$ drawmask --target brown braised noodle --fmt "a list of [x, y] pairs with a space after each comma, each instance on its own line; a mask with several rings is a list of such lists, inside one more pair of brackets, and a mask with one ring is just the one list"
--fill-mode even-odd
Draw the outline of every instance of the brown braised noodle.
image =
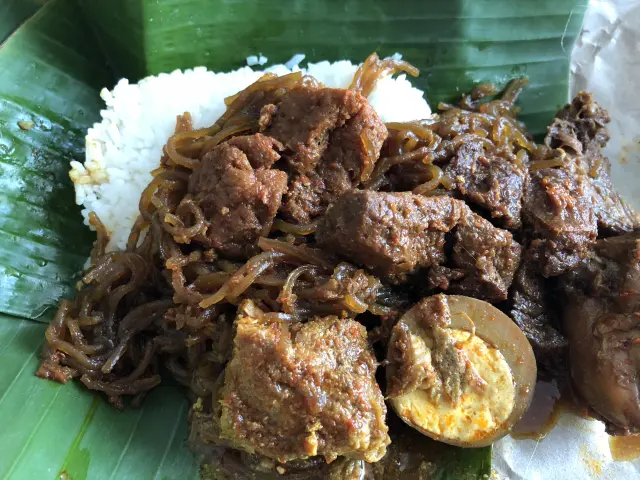
[[[297, 87], [319, 87], [318, 81], [299, 72], [280, 77], [268, 74], [244, 90], [225, 100], [228, 109], [214, 125], [194, 131], [188, 112], [177, 118], [175, 134], [167, 140], [161, 165], [140, 198], [139, 215], [124, 251], [104, 252], [109, 236], [95, 214], [89, 218], [98, 235], [90, 262], [73, 300], [62, 300], [55, 318], [46, 331], [46, 343], [39, 375], [64, 382], [76, 376], [87, 388], [104, 392], [111, 403], [122, 409], [127, 395], [135, 405], [168, 374], [187, 387], [196, 399], [212, 398], [220, 384], [218, 379], [231, 355], [234, 317], [241, 302], [258, 317], [280, 322], [304, 322], [313, 317], [334, 315], [340, 318], [359, 317], [368, 327], [371, 342], [386, 342], [392, 322], [409, 306], [408, 300], [421, 293], [420, 287], [403, 289], [363, 268], [341, 261], [336, 252], [320, 249], [314, 238], [321, 215], [304, 224], [279, 214], [258, 241], [249, 259], [223, 255], [204, 240], [216, 225], [211, 223], [188, 188], [191, 172], [199, 167], [202, 157], [232, 137], [259, 133], [264, 96], [271, 104]], [[516, 171], [536, 171], [564, 166], [565, 153], [561, 146], [536, 144], [516, 117], [515, 101], [527, 82], [515, 79], [497, 99], [486, 100], [497, 92], [490, 86], [480, 86], [456, 105], [440, 104], [440, 113], [433, 118], [385, 125], [389, 133], [378, 160], [372, 140], [362, 135], [363, 150], [369, 159], [352, 186], [357, 189], [376, 191], [407, 191], [426, 196], [451, 196], [475, 202], [464, 177], [449, 166], [469, 148], [480, 162], [495, 157]], [[357, 72], [350, 88], [368, 96], [380, 77], [403, 70], [415, 76], [419, 71], [404, 61], [380, 60], [374, 53]], [[518, 229], [520, 217], [477, 200], [476, 204], [490, 212], [490, 218], [503, 228]], [[214, 408], [208, 400], [203, 408]]]

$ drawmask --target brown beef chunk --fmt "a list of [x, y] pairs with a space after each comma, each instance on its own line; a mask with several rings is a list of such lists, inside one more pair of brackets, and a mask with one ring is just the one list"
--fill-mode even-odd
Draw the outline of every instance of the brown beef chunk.
[[282, 208], [282, 212], [286, 218], [302, 224], [307, 224], [314, 218], [322, 214], [325, 210], [327, 206], [327, 202], [323, 200], [325, 189], [325, 183], [321, 176], [314, 172], [308, 175], [302, 174], [294, 174], [290, 180], [289, 187], [285, 202]]
[[395, 283], [405, 281], [407, 276], [422, 267], [445, 263], [445, 233], [451, 231], [459, 222], [465, 207], [463, 202], [447, 197], [426, 197], [405, 193], [394, 194], [368, 191], [352, 191], [342, 196], [322, 219], [316, 233], [316, 239], [321, 247], [346, 257]]
[[292, 171], [291, 190], [285, 201], [284, 214], [290, 219], [300, 223], [307, 223], [320, 214], [340, 195], [355, 186], [370, 174], [387, 134], [386, 127], [364, 97], [354, 91], [339, 89], [296, 87], [286, 93], [278, 103], [263, 107], [260, 122], [261, 131], [277, 139], [286, 147], [283, 153]]
[[447, 292], [467, 295], [491, 301], [499, 301], [507, 299], [508, 291], [519, 263], [521, 248], [510, 232], [494, 227], [490, 222], [475, 214], [467, 207], [454, 230], [452, 252], [445, 265], [434, 265], [428, 270], [427, 285], [429, 289], [439, 289]]
[[[294, 171], [307, 174], [315, 170], [324, 158], [325, 163], [338, 162], [355, 178], [359, 178], [363, 172], [370, 171], [387, 135], [386, 128], [368, 102], [365, 97], [354, 91], [343, 89], [297, 87], [290, 90], [277, 105], [267, 105], [262, 110], [270, 112], [269, 117], [261, 123], [264, 133], [281, 141], [287, 150], [283, 154]], [[375, 158], [371, 159], [362, 140], [361, 134], [367, 138], [376, 154]]]
[[334, 129], [341, 127], [362, 108], [364, 102], [353, 92], [340, 89], [316, 89], [304, 87], [297, 87], [288, 92], [277, 105], [269, 105], [263, 108], [263, 112], [269, 111], [270, 119], [262, 121], [264, 133], [280, 140], [287, 148], [286, 157], [287, 161], [295, 171], [302, 173], [309, 173], [314, 171], [328, 147], [331, 133]]
[[209, 225], [204, 243], [227, 255], [237, 257], [248, 257], [256, 251], [255, 243], [259, 236], [268, 234], [274, 218], [280, 206], [282, 197], [287, 188], [287, 173], [269, 168], [280, 158], [278, 151], [284, 147], [276, 140], [260, 134], [249, 136], [234, 137], [203, 156], [200, 167], [192, 173], [189, 182], [189, 190], [202, 210]]
[[[520, 247], [509, 232], [495, 227], [474, 213], [461, 201], [446, 196], [428, 197], [406, 193], [389, 193], [354, 190], [343, 195], [327, 213], [320, 223], [315, 237], [319, 245], [364, 266], [392, 283], [400, 283], [421, 269], [425, 269], [428, 287], [499, 301], [507, 298], [507, 291], [519, 263]], [[446, 251], [446, 238], [448, 233], [452, 234], [453, 249], [448, 259]]]
[[243, 312], [242, 308], [236, 322], [237, 328], [232, 359], [227, 367], [222, 392], [221, 437], [227, 439], [234, 447], [285, 461], [323, 455], [329, 461], [341, 456], [373, 462], [382, 458], [390, 441], [385, 423], [386, 408], [382, 394], [375, 378], [377, 363], [368, 343], [366, 329], [359, 322], [332, 317], [316, 318], [306, 323], [264, 322]]
[[454, 156], [444, 169], [444, 173], [454, 180], [456, 188], [465, 200], [486, 210], [492, 218], [505, 227], [511, 229], [519, 228], [521, 224], [521, 217], [522, 197], [526, 180], [526, 172], [503, 158], [484, 151], [482, 143], [469, 142], [462, 145]]
[[569, 166], [578, 175], [585, 175], [593, 187], [590, 192], [593, 207], [599, 227], [606, 235], [633, 231], [637, 221], [631, 209], [624, 204], [612, 184], [610, 175], [611, 169], [610, 161], [602, 153], [601, 149], [605, 147], [609, 139], [606, 126], [610, 121], [609, 114], [595, 102], [591, 94], [581, 91], [564, 109], [559, 112], [555, 120], [549, 127], [545, 143], [552, 148], [561, 148], [568, 154], [570, 162]]
[[565, 295], [563, 303], [563, 328], [568, 337], [572, 380], [577, 391], [591, 407], [605, 422], [608, 432], [616, 434], [640, 433], [640, 232], [598, 241], [589, 257], [574, 270], [561, 278], [561, 287]]
[[581, 92], [557, 116], [548, 129], [545, 144], [553, 150], [553, 154], [562, 158], [562, 166], [558, 168], [546, 168], [531, 172], [525, 198], [525, 219], [531, 229], [532, 247], [537, 253], [543, 276], [556, 276], [575, 268], [585, 256], [599, 234], [606, 235], [633, 231], [637, 221], [633, 213], [622, 201], [612, 185], [610, 177], [611, 162], [600, 152], [609, 140], [605, 125], [610, 121], [608, 114], [595, 103], [589, 93]]
[[[443, 111], [431, 119], [418, 122], [421, 129], [430, 132], [425, 138], [419, 138], [410, 153], [406, 153], [407, 131], [393, 129], [383, 147], [382, 157], [405, 157], [391, 168], [378, 184], [383, 190], [396, 191], [409, 191], [432, 179], [433, 164], [443, 171], [449, 194], [464, 200], [471, 206], [480, 208], [498, 226], [514, 230], [520, 228], [524, 188], [528, 175], [526, 165], [529, 152], [522, 147], [522, 141], [496, 139], [496, 131], [506, 132], [512, 130], [516, 133], [522, 135], [521, 140], [527, 141], [525, 132], [519, 130], [519, 124], [505, 116], [493, 122], [492, 135], [477, 135], [487, 128], [487, 117], [474, 112], [454, 108]], [[424, 164], [425, 157], [431, 165]]]
[[542, 274], [547, 277], [558, 275], [575, 267], [586, 254], [590, 245], [595, 241], [597, 234], [597, 223], [590, 199], [590, 184], [584, 176], [580, 176], [563, 169], [546, 168], [531, 173], [525, 196], [525, 219], [532, 230], [532, 238], [531, 247], [536, 253]]
[[509, 315], [523, 332], [531, 344], [539, 366], [543, 367], [548, 372], [559, 374], [564, 373], [566, 369], [565, 363], [567, 340], [558, 330], [558, 322], [551, 295], [551, 290], [547, 280], [538, 273], [536, 262], [530, 250], [523, 254], [522, 261], [511, 287]]
[[347, 171], [337, 162], [330, 165], [321, 164], [316, 172], [312, 172], [308, 175], [302, 174], [294, 174], [291, 179], [288, 193], [282, 211], [286, 218], [305, 225], [324, 213], [329, 205], [333, 203], [341, 194], [353, 188], [353, 184]]
[[226, 142], [229, 146], [236, 148], [245, 155], [252, 168], [257, 170], [262, 168], [267, 169], [272, 167], [280, 158], [279, 152], [284, 148], [276, 139], [258, 133], [254, 135], [233, 137]]
[[494, 227], [490, 222], [466, 209], [454, 234], [454, 244], [450, 263], [454, 269], [463, 274], [447, 288], [448, 293], [456, 293], [494, 301], [498, 301], [507, 299], [509, 287], [520, 261], [521, 247], [514, 239], [510, 232]]

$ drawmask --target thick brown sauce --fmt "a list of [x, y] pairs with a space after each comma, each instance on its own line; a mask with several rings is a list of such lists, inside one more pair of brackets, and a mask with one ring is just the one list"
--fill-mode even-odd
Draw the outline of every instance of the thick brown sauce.
[[519, 422], [514, 426], [511, 432], [512, 437], [518, 439], [530, 439], [539, 440], [545, 437], [557, 423], [562, 409], [560, 407], [561, 391], [556, 380], [550, 381], [538, 381], [535, 388], [534, 395], [531, 405]]
[[554, 379], [550, 381], [544, 380], [538, 380], [531, 405], [528, 410], [518, 423], [512, 429], [511, 436], [516, 439], [522, 439], [541, 440], [554, 428], [562, 413], [570, 413], [583, 418], [591, 418], [586, 408], [579, 405], [574, 399], [568, 386]]
[[613, 459], [617, 461], [632, 461], [640, 458], [640, 435], [633, 436], [626, 436], [610, 437], [609, 440], [610, 451]]
[[[538, 380], [531, 406], [522, 418], [514, 427], [511, 432], [511, 436], [516, 439], [542, 440], [557, 424], [561, 414], [570, 413], [585, 418], [590, 418], [586, 409], [575, 402], [568, 387], [560, 384], [555, 380], [549, 381]], [[634, 436], [625, 436], [609, 437], [609, 444], [612, 457], [615, 461], [633, 461], [640, 458], [640, 435]]]

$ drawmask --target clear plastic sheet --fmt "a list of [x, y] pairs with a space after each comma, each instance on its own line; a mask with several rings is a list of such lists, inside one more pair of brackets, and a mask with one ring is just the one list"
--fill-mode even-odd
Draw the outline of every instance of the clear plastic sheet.
[[593, 92], [598, 102], [608, 110], [612, 118], [609, 128], [611, 139], [605, 152], [611, 160], [613, 167], [612, 172], [613, 182], [627, 202], [631, 203], [636, 209], [640, 209], [640, 6], [640, 0], [591, 0], [582, 33], [574, 49], [572, 56], [572, 94], [582, 90]]

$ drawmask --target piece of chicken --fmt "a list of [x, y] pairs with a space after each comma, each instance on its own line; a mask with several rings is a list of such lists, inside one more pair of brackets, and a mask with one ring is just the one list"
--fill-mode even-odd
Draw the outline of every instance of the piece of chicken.
[[566, 275], [562, 280], [562, 287], [567, 298], [563, 310], [563, 326], [569, 340], [571, 375], [576, 390], [605, 423], [608, 433], [616, 435], [640, 433], [640, 232], [598, 241], [590, 258], [584, 260], [576, 270]]

